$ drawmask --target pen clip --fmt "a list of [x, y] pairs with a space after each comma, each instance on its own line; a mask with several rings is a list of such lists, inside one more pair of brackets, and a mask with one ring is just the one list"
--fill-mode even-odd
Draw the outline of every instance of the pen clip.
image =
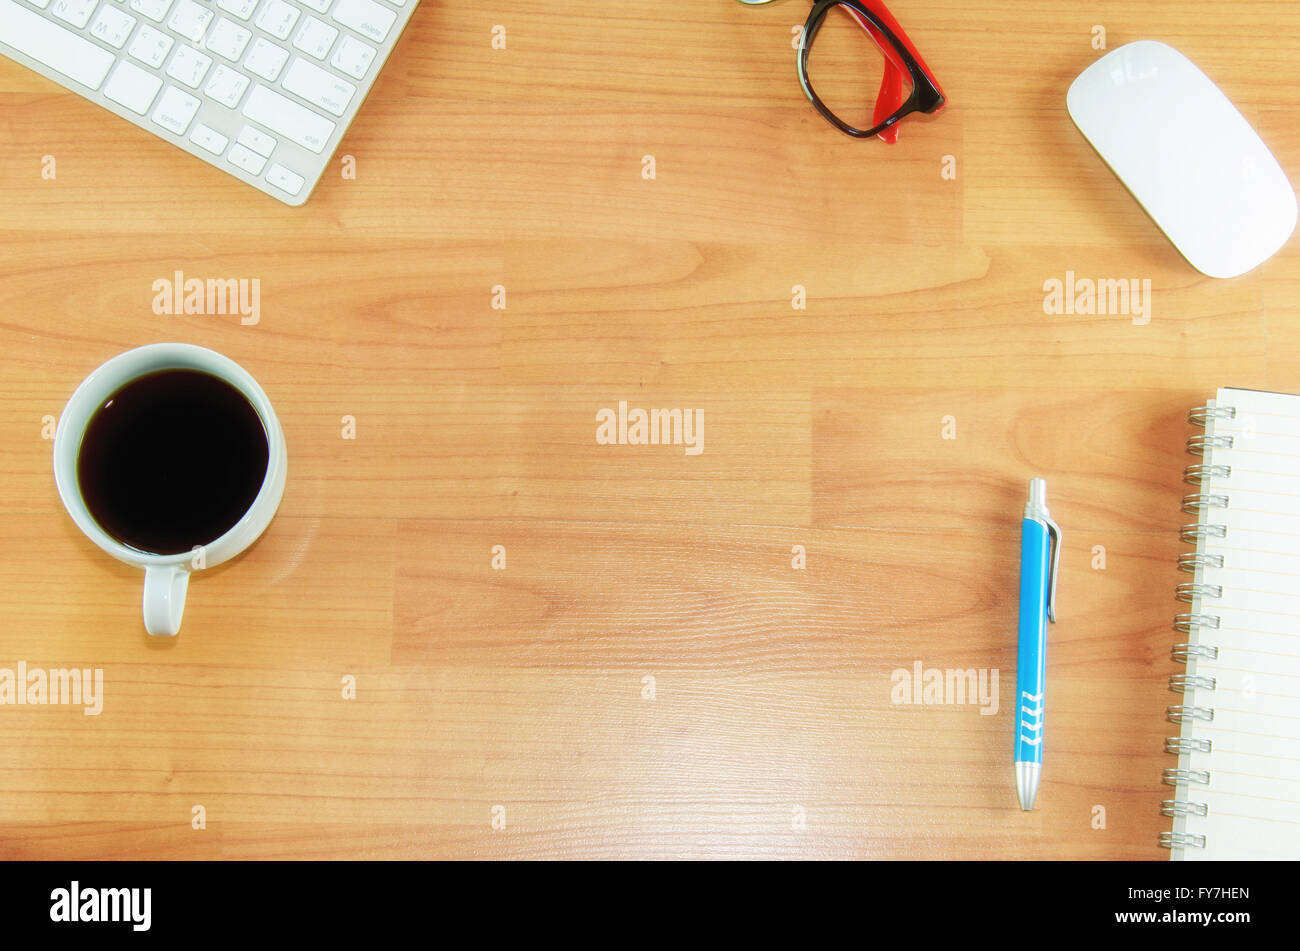
[[1049, 543], [1052, 547], [1051, 566], [1047, 603], [1047, 618], [1053, 623], [1057, 622], [1055, 608], [1062, 533], [1059, 527], [1045, 512], [1041, 517], [1047, 527], [1049, 535]]

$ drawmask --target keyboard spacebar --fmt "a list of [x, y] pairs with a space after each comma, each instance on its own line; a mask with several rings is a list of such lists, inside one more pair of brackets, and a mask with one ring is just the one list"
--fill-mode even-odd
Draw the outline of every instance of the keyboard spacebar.
[[99, 89], [115, 59], [114, 55], [80, 36], [59, 26], [10, 0], [0, 0], [0, 41], [74, 81], [93, 90]]
[[319, 154], [335, 129], [335, 123], [274, 91], [260, 84], [255, 86], [243, 109], [243, 114], [254, 121], [312, 151]]

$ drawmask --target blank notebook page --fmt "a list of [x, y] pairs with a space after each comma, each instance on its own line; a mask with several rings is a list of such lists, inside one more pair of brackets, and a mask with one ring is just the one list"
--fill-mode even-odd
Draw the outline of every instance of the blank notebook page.
[[1300, 858], [1300, 397], [1238, 389], [1220, 389], [1204, 432], [1209, 446], [1200, 462], [1210, 467], [1207, 479], [1193, 492], [1200, 494], [1197, 587], [1190, 612], [1205, 617], [1184, 640], [1217, 649], [1217, 657], [1204, 654], [1189, 659], [1186, 674], [1198, 683], [1176, 702], [1213, 711], [1212, 720], [1185, 721], [1182, 738], [1209, 740], [1211, 750], [1182, 752], [1178, 768], [1199, 772], [1178, 786], [1177, 799], [1205, 806], [1204, 814], [1175, 818], [1174, 831], [1204, 837], [1204, 848], [1175, 848], [1173, 857], [1187, 860]]

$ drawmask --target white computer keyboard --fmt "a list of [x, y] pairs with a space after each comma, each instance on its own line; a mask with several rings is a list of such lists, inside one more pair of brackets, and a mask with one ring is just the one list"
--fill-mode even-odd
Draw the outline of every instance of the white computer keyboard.
[[0, 52], [288, 204], [299, 205], [307, 199], [419, 0], [0, 0]]

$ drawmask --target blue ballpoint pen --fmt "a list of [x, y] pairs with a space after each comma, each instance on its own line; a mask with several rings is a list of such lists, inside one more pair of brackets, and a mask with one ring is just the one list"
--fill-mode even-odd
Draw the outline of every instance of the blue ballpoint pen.
[[1045, 653], [1047, 622], [1056, 620], [1055, 603], [1061, 536], [1060, 528], [1051, 519], [1046, 503], [1046, 481], [1036, 477], [1031, 482], [1022, 525], [1019, 607], [1019, 637], [1017, 671], [1017, 722], [1014, 759], [1018, 797], [1022, 810], [1032, 810], [1040, 779], [1043, 751], [1043, 731], [1045, 700]]

